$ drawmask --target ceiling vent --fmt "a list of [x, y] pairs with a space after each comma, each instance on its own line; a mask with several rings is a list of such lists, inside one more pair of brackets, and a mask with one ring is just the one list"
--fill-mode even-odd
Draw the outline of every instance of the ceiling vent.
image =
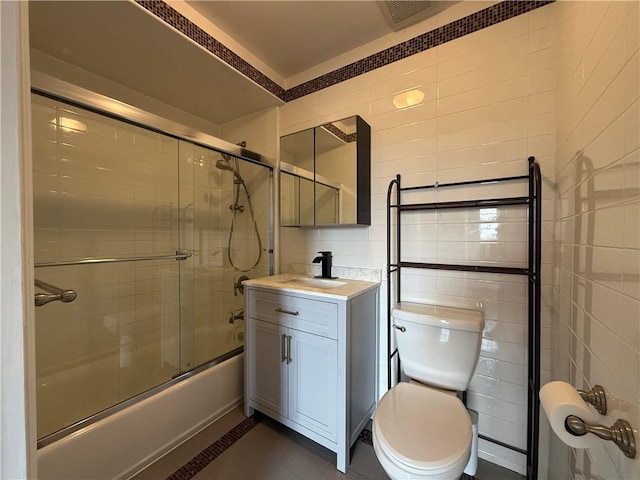
[[458, 2], [450, 1], [431, 1], [409, 0], [386, 0], [377, 2], [388, 24], [395, 31], [400, 30], [418, 22], [428, 18], [442, 11], [451, 5]]

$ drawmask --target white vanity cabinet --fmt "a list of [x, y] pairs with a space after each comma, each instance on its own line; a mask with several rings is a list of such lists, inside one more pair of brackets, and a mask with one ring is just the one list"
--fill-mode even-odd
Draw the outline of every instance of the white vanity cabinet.
[[298, 330], [285, 328], [266, 322], [256, 320], [251, 322], [249, 337], [255, 339], [251, 384], [250, 399], [274, 412], [312, 430], [333, 442], [337, 442], [336, 417], [337, 383], [337, 341]]
[[337, 453], [337, 468], [343, 472], [347, 471], [350, 448], [374, 412], [377, 396], [378, 288], [375, 282], [352, 282], [347, 294], [343, 295], [338, 291], [327, 294], [315, 289], [299, 288], [274, 288], [270, 285], [277, 276], [245, 282], [245, 415], [250, 416], [256, 409]]

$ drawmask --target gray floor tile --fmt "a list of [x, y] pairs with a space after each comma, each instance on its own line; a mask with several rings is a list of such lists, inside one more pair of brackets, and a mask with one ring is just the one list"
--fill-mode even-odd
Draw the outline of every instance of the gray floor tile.
[[133, 480], [153, 480], [164, 479], [172, 474], [199, 453], [239, 423], [245, 418], [241, 407], [236, 407], [208, 427], [155, 462], [130, 479]]
[[212, 463], [223, 461], [237, 462], [245, 470], [257, 478], [266, 479], [312, 479], [321, 478], [332, 466], [323, 455], [319, 455], [316, 448], [310, 446], [305, 438], [282, 433], [280, 425], [276, 426], [270, 421], [265, 421], [253, 429]]
[[336, 469], [332, 467], [320, 480], [368, 480], [364, 477], [351, 468], [344, 474]]
[[164, 479], [168, 477], [194, 457], [200, 450], [188, 441], [187, 441], [153, 463], [135, 476], [130, 480], [153, 480]]
[[380, 464], [375, 454], [373, 447], [362, 442], [357, 442], [352, 454], [350, 470], [353, 470], [364, 477], [369, 480], [387, 480], [389, 478], [383, 468]]
[[[284, 426], [266, 417], [212, 461], [192, 478], [198, 480], [385, 480], [389, 479], [378, 461], [372, 446], [361, 441], [357, 442], [352, 452], [351, 464], [347, 473], [343, 474], [336, 469], [336, 454]], [[245, 419], [241, 409], [236, 408], [192, 439], [179, 447], [133, 478], [135, 480], [154, 480], [165, 479], [214, 442]], [[523, 477], [511, 471], [479, 459], [479, 465], [476, 480], [523, 480]]]
[[216, 460], [211, 463], [196, 475], [193, 480], [256, 480], [258, 479], [245, 470], [234, 462], [227, 462]]
[[524, 480], [525, 478], [517, 473], [502, 467], [483, 460], [479, 458], [478, 466], [478, 470], [476, 475], [476, 479], [481, 480]]
[[234, 427], [244, 420], [245, 418], [242, 407], [236, 407], [211, 425], [195, 436], [191, 441], [194, 445], [194, 448], [200, 448], [196, 453], [207, 447], [217, 440]]

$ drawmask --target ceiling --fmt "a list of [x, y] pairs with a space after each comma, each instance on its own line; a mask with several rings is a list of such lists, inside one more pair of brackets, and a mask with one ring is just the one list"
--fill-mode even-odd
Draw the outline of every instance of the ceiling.
[[[282, 102], [211, 54], [170, 28], [132, 1], [53, 1], [29, 1], [31, 47], [43, 54], [130, 89], [216, 124], [221, 125]], [[366, 1], [208, 1], [186, 0], [185, 5], [190, 6], [284, 79], [300, 73], [358, 47], [381, 38], [400, 28], [430, 16], [456, 2], [448, 1], [437, 2], [395, 1], [392, 4], [429, 5], [428, 10], [396, 25], [385, 14], [384, 2]], [[64, 80], [74, 84], [74, 79], [60, 78]], [[34, 61], [43, 56], [33, 55]], [[55, 75], [61, 72], [42, 72]], [[94, 90], [91, 86], [79, 85]]]
[[244, 47], [285, 78], [292, 76], [391, 32], [377, 3], [373, 1], [218, 1], [187, 0], [188, 4], [219, 27]]
[[[30, 37], [31, 47], [45, 54], [103, 78], [216, 124], [221, 125], [282, 102], [200, 47], [192, 43], [132, 2], [112, 1], [31, 1], [29, 5]], [[55, 72], [43, 71], [74, 84], [80, 83], [68, 71], [62, 68]], [[98, 90], [94, 85], [78, 85], [91, 90]], [[109, 91], [96, 91], [110, 97]], [[38, 57], [33, 55], [31, 67]]]
[[[275, 1], [265, 0], [225, 1], [185, 0], [191, 6], [284, 78], [293, 76], [392, 32], [433, 15], [452, 5], [455, 1], [395, 1], [391, 2], [363, 1], [317, 1], [313, 0], [295, 1]], [[397, 16], [394, 22], [389, 13], [385, 3], [392, 3], [396, 13], [405, 13], [399, 10], [401, 3], [416, 11], [416, 6], [426, 9], [402, 21]]]

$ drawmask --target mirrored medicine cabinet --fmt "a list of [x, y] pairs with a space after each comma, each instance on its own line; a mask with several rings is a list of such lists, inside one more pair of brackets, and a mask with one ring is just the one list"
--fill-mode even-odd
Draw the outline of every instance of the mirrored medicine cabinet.
[[371, 225], [371, 191], [370, 170], [371, 128], [360, 116], [353, 116], [281, 137], [280, 144], [281, 169], [280, 176], [280, 210], [281, 226], [300, 227], [342, 225]]

